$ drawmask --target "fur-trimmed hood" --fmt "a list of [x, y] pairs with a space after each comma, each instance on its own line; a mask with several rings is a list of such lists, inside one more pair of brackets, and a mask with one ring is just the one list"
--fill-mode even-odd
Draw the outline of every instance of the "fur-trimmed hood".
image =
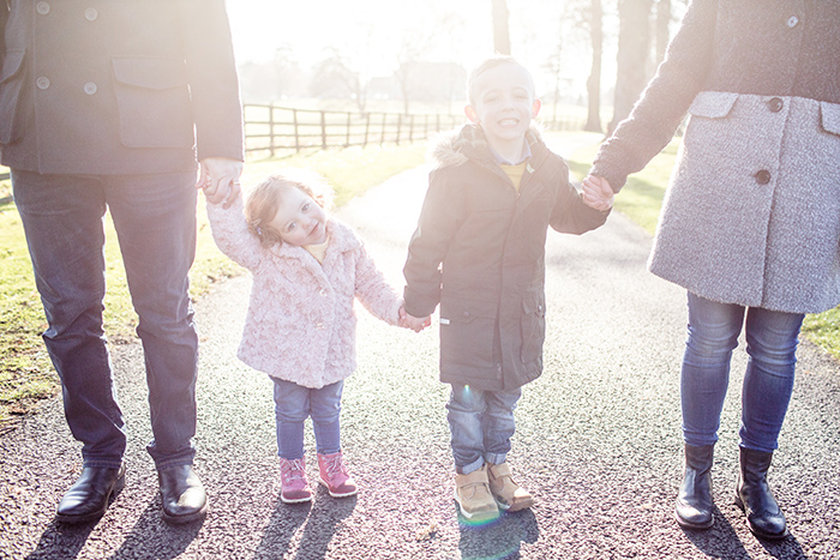
[[[473, 124], [466, 124], [462, 127], [439, 134], [431, 143], [428, 159], [438, 168], [461, 165], [470, 159], [489, 161], [494, 161], [486, 136], [480, 126]], [[526, 133], [526, 139], [532, 150], [539, 144], [544, 144], [538, 126], [532, 122], [529, 129]]]

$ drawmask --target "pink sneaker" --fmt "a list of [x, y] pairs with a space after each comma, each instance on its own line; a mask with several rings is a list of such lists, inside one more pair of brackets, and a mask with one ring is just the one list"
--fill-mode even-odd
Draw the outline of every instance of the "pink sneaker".
[[280, 457], [281, 475], [281, 501], [285, 503], [298, 503], [310, 501], [312, 496], [308, 486], [305, 470], [305, 463], [304, 458], [289, 460]]
[[320, 475], [320, 482], [325, 485], [331, 497], [347, 497], [357, 494], [357, 488], [355, 483], [348, 473], [342, 459], [342, 453], [340, 452], [328, 455], [318, 454], [318, 459]]

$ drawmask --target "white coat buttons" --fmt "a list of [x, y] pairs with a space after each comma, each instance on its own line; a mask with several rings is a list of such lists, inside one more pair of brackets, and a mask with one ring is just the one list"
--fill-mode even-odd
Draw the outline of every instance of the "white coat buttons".
[[98, 13], [97, 9], [90, 7], [85, 10], [84, 15], [86, 20], [90, 22], [91, 22], [95, 21], [98, 17]]
[[93, 82], [86, 82], [83, 87], [84, 92], [89, 95], [94, 95], [97, 91], [98, 90], [97, 85]]
[[41, 76], [36, 79], [36, 85], [38, 89], [45, 90], [49, 88], [50, 86], [50, 81], [47, 77], [43, 76]]
[[41, 15], [45, 15], [49, 14], [51, 8], [49, 3], [45, 1], [39, 1], [35, 7], [37, 13]]
[[799, 22], [799, 18], [795, 15], [790, 17], [787, 21], [787, 25], [790, 29], [791, 28], [795, 27]]

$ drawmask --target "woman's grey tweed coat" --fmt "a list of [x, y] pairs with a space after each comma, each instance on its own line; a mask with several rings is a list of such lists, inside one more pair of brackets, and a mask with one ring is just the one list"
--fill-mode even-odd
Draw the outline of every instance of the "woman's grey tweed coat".
[[616, 190], [624, 184], [627, 174], [641, 169], [669, 140], [686, 111], [691, 115], [666, 199], [649, 264], [652, 272], [710, 300], [791, 312], [820, 312], [840, 303], [840, 0], [694, 0], [656, 75], [633, 110], [599, 152], [591, 173], [607, 178]]

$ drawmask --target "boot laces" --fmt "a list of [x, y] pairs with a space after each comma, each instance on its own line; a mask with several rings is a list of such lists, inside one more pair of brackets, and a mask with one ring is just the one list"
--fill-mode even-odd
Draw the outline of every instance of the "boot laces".
[[290, 481], [303, 479], [304, 471], [304, 467], [302, 459], [296, 459], [292, 460], [284, 460], [281, 470], [281, 474], [286, 481]]
[[323, 463], [329, 477], [332, 478], [339, 474], [347, 475], [347, 471], [343, 463], [341, 453], [337, 453], [332, 456], [325, 456]]

